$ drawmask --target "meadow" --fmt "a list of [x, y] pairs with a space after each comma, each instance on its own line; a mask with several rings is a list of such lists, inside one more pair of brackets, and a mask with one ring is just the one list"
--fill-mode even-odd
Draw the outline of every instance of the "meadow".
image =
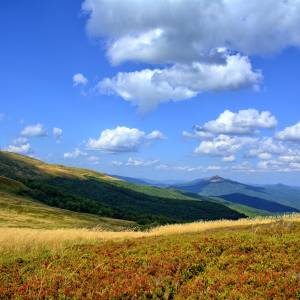
[[231, 221], [212, 221], [170, 225], [154, 228], [143, 232], [126, 230], [121, 232], [103, 231], [92, 229], [56, 229], [0, 228], [0, 299], [300, 299], [300, 214], [294, 214], [281, 217], [269, 217]]

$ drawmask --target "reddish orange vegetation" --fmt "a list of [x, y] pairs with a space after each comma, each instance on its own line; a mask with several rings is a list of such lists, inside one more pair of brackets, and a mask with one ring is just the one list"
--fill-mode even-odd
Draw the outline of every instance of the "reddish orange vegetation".
[[115, 242], [111, 241], [90, 245], [73, 245], [60, 254], [41, 253], [33, 258], [17, 258], [0, 264], [0, 299], [18, 298], [23, 299], [161, 299], [300, 299], [300, 223], [279, 223], [270, 225], [260, 225], [254, 228], [219, 229], [207, 232], [144, 238]]

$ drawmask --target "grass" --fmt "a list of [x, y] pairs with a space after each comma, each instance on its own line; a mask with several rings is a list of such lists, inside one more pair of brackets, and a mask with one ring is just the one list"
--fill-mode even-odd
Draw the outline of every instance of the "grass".
[[68, 228], [100, 228], [106, 230], [111, 230], [118, 231], [130, 228], [136, 225], [136, 223], [128, 221], [101, 217], [94, 215], [74, 212], [49, 206], [29, 199], [0, 191], [0, 228], [6, 227], [16, 228], [45, 229]]
[[272, 217], [231, 221], [215, 221], [163, 226], [144, 232], [102, 232], [84, 229], [73, 229], [49, 230], [0, 228], [0, 299], [166, 299], [299, 299], [300, 293], [300, 215], [291, 215], [280, 218]]

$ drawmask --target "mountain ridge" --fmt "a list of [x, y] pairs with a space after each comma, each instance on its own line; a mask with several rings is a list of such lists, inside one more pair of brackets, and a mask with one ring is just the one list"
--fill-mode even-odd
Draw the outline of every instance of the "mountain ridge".
[[48, 205], [79, 212], [94, 214], [105, 217], [134, 221], [141, 225], [153, 224], [180, 223], [201, 220], [220, 219], [225, 218], [234, 219], [245, 217], [245, 215], [223, 205], [211, 201], [206, 197], [195, 198], [182, 192], [171, 189], [162, 189], [158, 187], [135, 185], [115, 178], [103, 173], [82, 169], [50, 164], [21, 155], [0, 151], [0, 176], [22, 183], [26, 188], [17, 192], [18, 196], [28, 197]]
[[215, 176], [207, 178], [198, 179], [181, 184], [171, 186], [171, 187], [179, 190], [198, 194], [203, 196], [216, 197], [220, 197], [229, 201], [228, 195], [237, 194], [245, 195], [249, 197], [258, 198], [263, 202], [266, 201], [273, 202], [287, 207], [289, 212], [291, 208], [298, 212], [300, 208], [300, 188], [287, 186], [282, 184], [270, 185], [251, 185], [228, 179], [215, 175]]

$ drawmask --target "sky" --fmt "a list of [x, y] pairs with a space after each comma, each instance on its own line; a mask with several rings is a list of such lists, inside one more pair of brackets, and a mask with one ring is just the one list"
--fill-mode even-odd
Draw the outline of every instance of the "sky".
[[162, 0], [158, 1], [140, 0], [72, 0], [58, 1], [22, 0], [18, 1], [2, 0], [0, 6], [0, 33], [1, 37], [0, 58], [0, 149], [31, 156], [48, 162], [88, 168], [111, 174], [159, 180], [188, 180], [216, 175], [244, 182], [260, 184], [279, 182], [299, 186], [300, 163], [300, 0], [254, 1], [246, 4], [243, 0]]

